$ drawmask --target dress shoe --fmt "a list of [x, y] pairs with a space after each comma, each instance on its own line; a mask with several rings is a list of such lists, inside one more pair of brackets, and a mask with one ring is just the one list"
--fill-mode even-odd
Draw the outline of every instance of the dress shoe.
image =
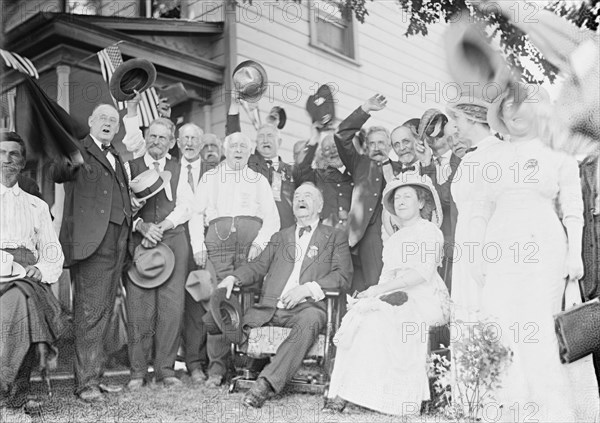
[[215, 389], [219, 388], [222, 383], [223, 377], [222, 375], [210, 375], [206, 381], [204, 386], [211, 389]]
[[169, 377], [165, 377], [162, 381], [165, 387], [178, 387], [183, 385], [183, 383], [176, 377], [173, 376]]
[[244, 405], [255, 408], [261, 408], [265, 401], [270, 398], [274, 396], [274, 392], [271, 386], [267, 380], [263, 377], [259, 377], [254, 384], [254, 386], [243, 396], [242, 401]]
[[98, 386], [101, 392], [106, 393], [118, 393], [122, 392], [123, 388], [121, 385], [111, 384], [100, 383]]
[[347, 401], [342, 399], [338, 396], [334, 397], [336, 398], [327, 398], [323, 410], [324, 412], [333, 413], [342, 413], [345, 408], [347, 404]]
[[101, 403], [106, 401], [105, 397], [97, 386], [88, 387], [83, 389], [78, 395], [79, 399], [87, 403]]
[[127, 390], [131, 392], [140, 390], [143, 386], [144, 386], [145, 382], [143, 378], [133, 378], [128, 382], [127, 386]]
[[192, 370], [190, 377], [192, 381], [192, 383], [197, 384], [203, 383], [203, 382], [207, 380], [207, 377], [203, 371], [199, 368]]

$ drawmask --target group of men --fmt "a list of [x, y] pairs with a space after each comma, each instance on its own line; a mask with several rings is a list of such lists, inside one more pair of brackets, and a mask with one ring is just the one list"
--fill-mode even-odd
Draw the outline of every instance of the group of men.
[[[71, 269], [75, 344], [75, 394], [86, 402], [103, 402], [106, 392], [118, 392], [120, 387], [101, 383], [104, 360], [104, 341], [120, 281], [123, 276], [126, 296], [131, 377], [126, 389], [140, 390], [149, 382], [148, 367], [152, 360], [155, 381], [169, 387], [181, 385], [173, 369], [181, 339], [184, 348], [186, 365], [192, 381], [213, 388], [222, 384], [229, 368], [230, 341], [219, 329], [204, 302], [197, 301], [185, 289], [187, 275], [197, 268], [213, 268], [218, 289], [225, 289], [228, 297], [235, 286], [242, 287], [256, 283], [261, 286], [261, 299], [243, 316], [245, 330], [271, 323], [294, 329], [242, 402], [256, 408], [284, 387], [300, 367], [302, 359], [325, 324], [324, 289], [335, 288], [350, 292], [363, 290], [377, 283], [381, 272], [383, 240], [396, 230], [392, 217], [385, 214], [380, 198], [387, 183], [410, 172], [430, 176], [443, 204], [442, 228], [447, 246], [441, 274], [450, 289], [452, 274], [461, 273], [460, 265], [452, 269], [455, 226], [466, 223], [468, 214], [458, 215], [452, 194], [468, 197], [468, 178], [453, 181], [463, 156], [470, 153], [470, 161], [494, 139], [485, 120], [485, 105], [466, 100], [452, 105], [446, 114], [430, 109], [420, 118], [411, 119], [389, 132], [384, 126], [374, 126], [366, 130], [363, 146], [357, 146], [357, 135], [371, 116], [386, 106], [385, 96], [374, 95], [342, 121], [334, 133], [313, 123], [310, 140], [299, 145], [297, 162], [286, 164], [277, 153], [282, 141], [275, 116], [258, 129], [255, 139], [240, 131], [238, 98], [233, 97], [228, 115], [227, 135], [221, 145], [216, 135], [206, 134], [196, 124], [186, 123], [175, 133], [175, 126], [167, 117], [154, 120], [143, 135], [138, 126], [136, 113], [139, 96], [129, 102], [123, 143], [135, 158], [127, 164], [111, 144], [121, 125], [117, 109], [105, 104], [96, 107], [89, 119], [90, 134], [80, 143], [81, 161], [55, 163], [51, 170], [53, 181], [64, 183], [66, 195], [59, 243], [52, 229], [47, 205], [22, 191], [17, 176], [25, 164], [25, 145], [17, 134], [4, 132], [0, 141], [2, 160], [2, 247], [27, 269], [22, 278], [0, 286], [2, 321], [23, 321], [23, 309], [35, 316], [35, 306], [21, 306], [29, 297], [22, 281], [44, 288], [38, 298], [52, 297], [46, 285], [57, 281], [63, 264]], [[13, 329], [25, 331], [21, 338], [32, 341], [14, 346], [4, 334], [0, 342], [2, 363], [0, 391], [8, 398], [19, 380], [17, 370], [25, 368], [25, 380], [30, 376], [30, 349], [37, 343], [52, 345], [60, 330], [48, 326], [44, 337], [37, 340], [17, 323]], [[174, 253], [173, 270], [158, 287], [140, 287], [126, 270], [142, 261], [131, 259], [162, 244]], [[156, 172], [163, 184], [132, 193], [129, 182], [149, 172]], [[181, 157], [173, 157], [168, 152], [177, 143]], [[289, 244], [294, 244], [295, 258], [289, 259]], [[389, 160], [392, 149], [399, 161]], [[50, 250], [58, 252], [48, 260]]]

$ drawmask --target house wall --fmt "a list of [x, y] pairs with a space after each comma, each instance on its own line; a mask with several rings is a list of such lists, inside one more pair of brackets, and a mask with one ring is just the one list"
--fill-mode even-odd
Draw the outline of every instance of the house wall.
[[[259, 62], [266, 68], [270, 83], [269, 91], [259, 104], [263, 119], [274, 104], [283, 106], [287, 113], [287, 125], [282, 131], [283, 141], [281, 155], [286, 160], [291, 160], [293, 144], [298, 140], [308, 138], [310, 133], [310, 121], [305, 109], [307, 99], [321, 84], [328, 83], [335, 87], [336, 116], [341, 120], [375, 93], [385, 94], [388, 99], [388, 108], [375, 114], [367, 123], [382, 125], [392, 129], [410, 118], [419, 117], [428, 107], [445, 107], [441, 103], [446, 96], [452, 98], [457, 94], [445, 85], [449, 78], [445, 66], [445, 57], [443, 45], [443, 25], [434, 26], [427, 37], [413, 36], [408, 38], [403, 35], [408, 24], [408, 16], [403, 13], [395, 1], [367, 2], [368, 14], [365, 25], [355, 21], [357, 41], [357, 62], [352, 62], [310, 45], [309, 2], [305, 0], [300, 3], [263, 1], [254, 0], [252, 4], [241, 5], [236, 13], [237, 34], [236, 39], [237, 63], [250, 58]], [[243, 115], [243, 130], [255, 133], [248, 119]]]

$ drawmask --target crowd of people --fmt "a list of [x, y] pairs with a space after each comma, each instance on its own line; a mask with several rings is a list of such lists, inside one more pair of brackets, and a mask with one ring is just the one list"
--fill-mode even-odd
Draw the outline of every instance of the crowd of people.
[[[11, 404], [27, 390], [36, 350], [43, 344], [51, 358], [63, 324], [60, 309], [48, 286], [58, 280], [64, 265], [70, 269], [73, 291], [75, 394], [84, 401], [96, 404], [123, 387], [102, 383], [106, 337], [121, 278], [125, 287], [130, 377], [125, 389], [138, 392], [152, 380], [167, 387], [183, 385], [173, 369], [181, 344], [191, 382], [216, 389], [229, 377], [231, 341], [208, 309], [207, 296], [200, 301], [185, 288], [189, 273], [197, 269], [210, 269], [215, 292], [259, 284], [262, 296], [243, 316], [243, 345], [251, 328], [273, 323], [293, 329], [242, 401], [247, 406], [260, 407], [288, 384], [326, 323], [324, 289], [339, 289], [350, 294], [348, 310], [335, 336], [336, 354], [326, 408], [341, 413], [348, 402], [387, 414], [419, 413], [421, 402], [431, 399], [427, 371], [427, 335], [431, 327], [490, 318], [500, 327], [500, 340], [514, 355], [495, 396], [506, 421], [515, 403], [526, 414], [528, 404], [536, 404], [534, 417], [540, 421], [592, 421], [598, 414], [599, 357], [589, 360], [561, 365], [552, 317], [560, 310], [565, 286], [587, 300], [598, 296], [598, 225], [599, 219], [598, 154], [578, 164], [575, 158], [550, 148], [540, 128], [544, 117], [537, 110], [548, 102], [542, 91], [515, 84], [494, 104], [469, 94], [438, 109], [430, 109], [392, 129], [381, 126], [364, 127], [369, 119], [388, 104], [384, 95], [374, 94], [333, 129], [312, 123], [309, 141], [298, 143], [294, 164], [285, 163], [278, 154], [282, 141], [276, 113], [252, 135], [240, 130], [240, 99], [232, 95], [224, 141], [189, 122], [178, 128], [166, 117], [155, 119], [143, 134], [136, 115], [139, 95], [129, 101], [123, 123], [113, 105], [99, 104], [89, 118], [90, 134], [80, 142], [81, 159], [52, 164], [51, 179], [65, 186], [64, 214], [59, 237], [53, 232], [48, 205], [29, 193], [20, 175], [26, 160], [25, 143], [17, 133], [4, 131], [0, 140], [2, 282], [0, 286], [1, 353], [0, 388], [4, 403]], [[135, 158], [126, 163], [112, 144], [121, 124], [126, 128], [123, 143]], [[514, 336], [514, 326], [536, 324], [535, 343]], [[179, 157], [169, 154], [177, 143]]]

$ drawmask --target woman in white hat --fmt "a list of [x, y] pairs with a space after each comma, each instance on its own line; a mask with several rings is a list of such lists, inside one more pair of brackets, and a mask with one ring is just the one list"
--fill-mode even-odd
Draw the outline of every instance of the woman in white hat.
[[383, 202], [385, 209], [398, 218], [399, 229], [385, 242], [383, 252], [383, 268], [379, 283], [358, 294], [358, 299], [344, 318], [334, 340], [337, 346], [336, 359], [329, 390], [327, 408], [342, 411], [347, 401], [384, 413], [398, 415], [419, 414], [422, 401], [429, 399], [429, 387], [426, 368], [427, 350], [427, 334], [430, 326], [447, 323], [449, 311], [449, 298], [447, 289], [437, 271], [442, 259], [443, 236], [438, 226], [428, 219], [440, 215], [441, 208], [436, 191], [428, 178], [413, 174], [390, 182], [384, 191]]
[[[541, 421], [594, 421], [598, 412], [598, 392], [591, 361], [586, 359], [567, 365], [561, 364], [553, 317], [560, 310], [567, 279], [567, 304], [572, 304], [570, 293], [580, 302], [577, 281], [583, 274], [581, 251], [583, 218], [583, 207], [577, 162], [574, 158], [548, 147], [543, 132], [547, 115], [545, 111], [550, 105], [548, 96], [541, 87], [514, 84], [488, 110], [488, 121], [493, 130], [509, 136], [509, 142], [497, 144], [489, 150], [487, 163], [493, 166], [482, 189], [486, 195], [473, 211], [470, 228], [476, 245], [473, 276], [482, 287], [482, 313], [497, 323], [501, 336], [500, 341], [513, 351], [512, 363], [501, 376], [501, 387], [494, 392], [500, 414], [500, 421], [521, 421], [527, 417]], [[578, 373], [577, 388], [570, 384], [569, 371], [584, 368], [589, 369]]]

